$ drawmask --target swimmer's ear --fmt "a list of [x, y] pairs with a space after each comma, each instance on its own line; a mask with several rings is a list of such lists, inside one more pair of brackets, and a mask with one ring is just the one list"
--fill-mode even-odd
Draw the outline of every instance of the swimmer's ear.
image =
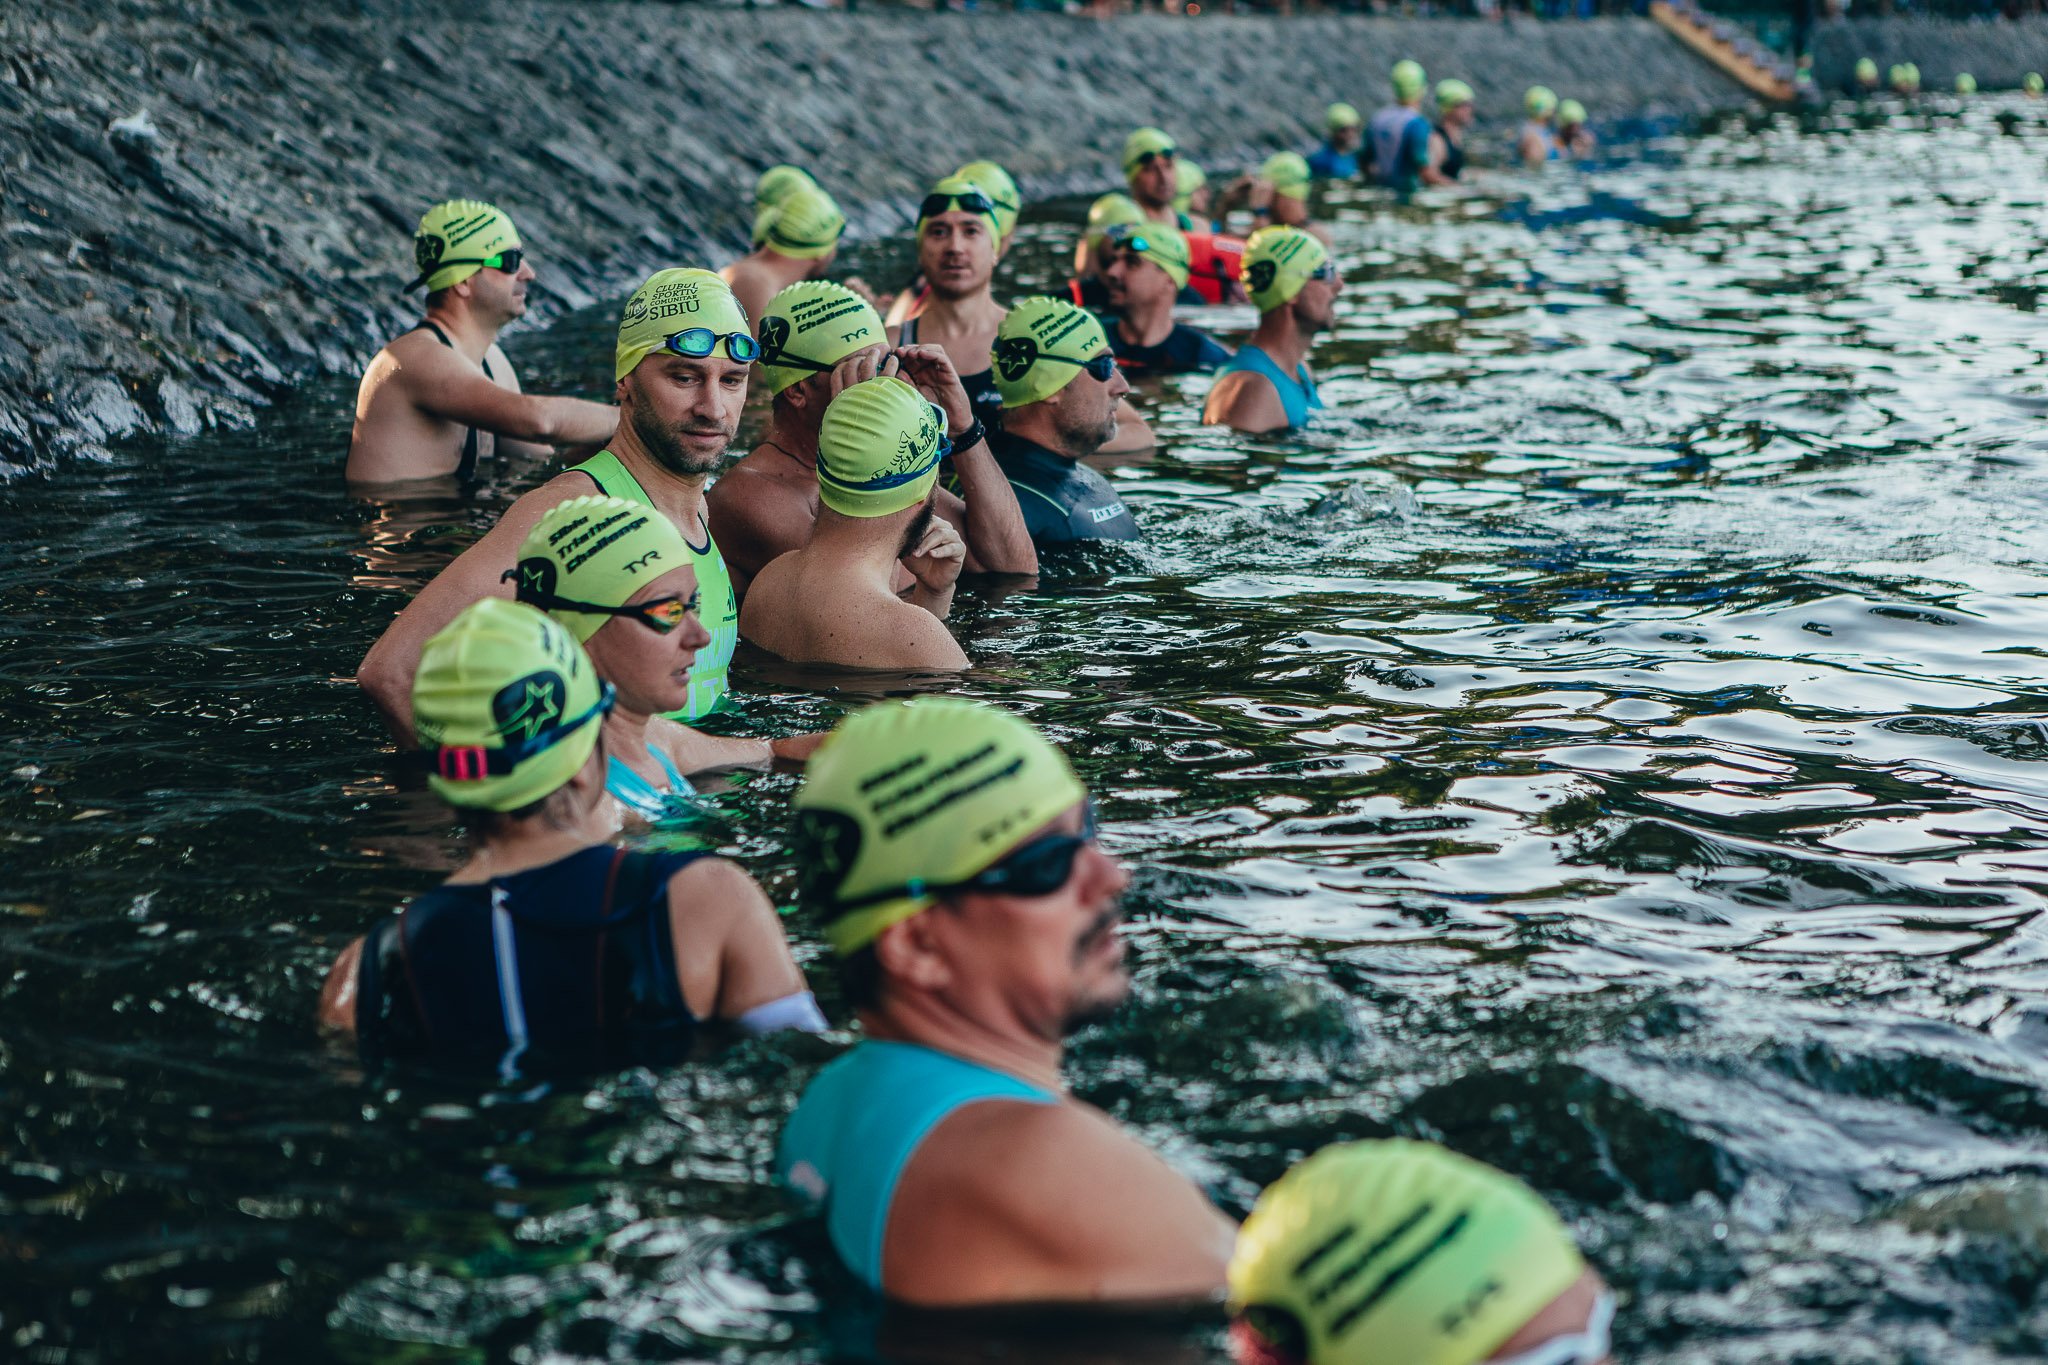
[[928, 910], [890, 926], [879, 935], [873, 945], [878, 964], [886, 975], [926, 990], [943, 989], [953, 978], [952, 966], [934, 937], [937, 917]]

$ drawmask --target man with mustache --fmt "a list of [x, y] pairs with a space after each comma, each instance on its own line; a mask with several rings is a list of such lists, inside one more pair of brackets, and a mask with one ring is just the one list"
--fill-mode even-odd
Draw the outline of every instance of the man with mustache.
[[1118, 928], [1128, 872], [1097, 843], [1091, 802], [1063, 755], [1027, 722], [983, 702], [927, 697], [877, 705], [848, 718], [818, 749], [795, 801], [799, 897], [838, 956], [843, 993], [858, 1014], [866, 1039], [815, 1077], [783, 1131], [776, 1164], [779, 1177], [822, 1216], [835, 1251], [864, 1283], [894, 1300], [926, 1308], [1067, 1303], [1152, 1303], [1214, 1299], [1223, 1285], [1235, 1228], [1194, 1185], [1101, 1111], [1066, 1094], [1060, 1075], [1064, 1038], [1115, 1009], [1131, 990]]
[[[758, 345], [728, 286], [717, 275], [702, 269], [667, 269], [648, 278], [625, 304], [615, 352], [615, 381], [620, 420], [608, 448], [519, 498], [485, 536], [436, 576], [400, 614], [365, 656], [356, 677], [402, 740], [412, 739], [410, 690], [424, 643], [471, 603], [485, 596], [512, 597], [515, 587], [508, 579], [525, 538], [548, 510], [571, 498], [598, 493], [653, 507], [676, 526], [690, 551], [701, 597], [700, 617], [712, 637], [691, 666], [691, 703], [670, 717], [687, 723], [710, 713], [725, 694], [728, 667], [737, 639], [738, 613], [729, 575], [709, 531], [703, 489], [735, 435]], [[813, 737], [768, 741], [704, 737], [715, 766], [766, 763], [772, 756], [802, 757]]]
[[378, 351], [360, 383], [345, 475], [350, 482], [368, 484], [453, 476], [466, 482], [474, 476], [480, 458], [514, 452], [544, 454], [552, 447], [592, 449], [612, 431], [618, 415], [610, 406], [581, 399], [525, 394], [497, 339], [502, 328], [526, 313], [527, 290], [536, 273], [515, 226], [503, 210], [482, 201], [449, 200], [429, 208], [415, 232], [414, 253], [420, 273], [408, 288], [428, 290], [423, 321]]

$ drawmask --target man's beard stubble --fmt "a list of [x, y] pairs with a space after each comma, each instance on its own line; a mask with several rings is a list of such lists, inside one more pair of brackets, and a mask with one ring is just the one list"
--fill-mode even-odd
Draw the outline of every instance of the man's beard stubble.
[[666, 426], [637, 404], [631, 412], [631, 421], [636, 435], [658, 464], [672, 473], [689, 476], [705, 475], [715, 471], [723, 460], [726, 446], [734, 433], [722, 427], [716, 428], [721, 440], [718, 449], [709, 455], [699, 455], [685, 448], [680, 438], [684, 435], [712, 435], [711, 431]]

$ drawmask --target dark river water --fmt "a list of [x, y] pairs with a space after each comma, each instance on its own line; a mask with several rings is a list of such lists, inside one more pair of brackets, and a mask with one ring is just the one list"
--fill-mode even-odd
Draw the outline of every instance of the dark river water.
[[[1134, 1002], [1075, 1046], [1073, 1081], [1241, 1214], [1262, 1183], [1325, 1142], [1394, 1132], [1434, 1137], [1521, 1174], [1557, 1203], [1622, 1296], [1621, 1358], [1657, 1362], [1981, 1362], [2048, 1354], [2048, 572], [2042, 114], [1985, 100], [1967, 112], [1739, 123], [1646, 144], [1596, 170], [1488, 177], [1466, 194], [1400, 207], [1358, 191], [1331, 200], [1348, 289], [1315, 359], [1332, 412], [1303, 438], [1246, 440], [1200, 427], [1201, 378], [1142, 394], [1164, 439], [1155, 458], [1111, 469], [1148, 539], [1053, 560], [1035, 592], [963, 591], [956, 624], [978, 667], [964, 689], [1021, 707], [1056, 736], [1103, 800], [1107, 843], [1133, 863]], [[765, 1177], [776, 1132], [801, 1083], [851, 1037], [757, 1041], [699, 1067], [522, 1093], [360, 1068], [319, 1045], [308, 1016], [335, 949], [443, 874], [459, 851], [450, 817], [397, 769], [352, 669], [398, 606], [543, 470], [508, 470], [479, 496], [380, 506], [347, 499], [339, 479], [353, 384], [325, 383], [235, 429], [0, 485], [0, 1358], [30, 1360], [815, 1360], [976, 1358], [1008, 1329], [879, 1327]], [[758, 776], [708, 803], [703, 829], [789, 901], [788, 776]], [[610, 308], [511, 339], [530, 385], [605, 390]], [[859, 699], [801, 691], [742, 651], [737, 729], [824, 727]], [[1089, 1325], [1045, 1359], [1219, 1360], [1212, 1323], [1138, 1331]], [[1002, 289], [1044, 282], [1072, 229], [1029, 225]], [[813, 925], [791, 918], [799, 952], [842, 1021]], [[886, 279], [901, 243], [861, 263]]]

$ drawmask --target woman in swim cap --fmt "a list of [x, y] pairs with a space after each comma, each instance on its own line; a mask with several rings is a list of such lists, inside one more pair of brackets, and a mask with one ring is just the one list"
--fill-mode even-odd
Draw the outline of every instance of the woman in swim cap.
[[736, 864], [696, 852], [631, 853], [609, 846], [617, 815], [605, 789], [603, 723], [615, 699], [570, 631], [532, 607], [495, 597], [473, 604], [425, 645], [410, 699], [432, 790], [462, 813], [470, 855], [449, 879], [347, 946], [328, 974], [318, 1010], [322, 1027], [355, 1036], [366, 1058], [409, 1057], [493, 1067], [508, 1078], [540, 1069], [666, 1064], [688, 1056], [702, 1021], [724, 1020], [749, 1033], [825, 1027], [764, 893]]

